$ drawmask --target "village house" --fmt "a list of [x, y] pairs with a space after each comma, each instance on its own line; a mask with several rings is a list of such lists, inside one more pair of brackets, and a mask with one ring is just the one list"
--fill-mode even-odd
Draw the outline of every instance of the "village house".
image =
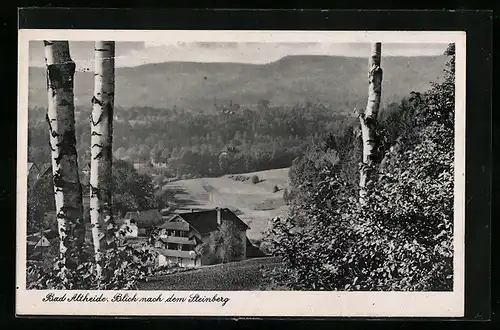
[[80, 171], [83, 177], [81, 178], [88, 180], [90, 177], [90, 171], [91, 167], [89, 162], [87, 162], [81, 167]]
[[152, 158], [151, 163], [153, 167], [153, 168], [162, 169], [167, 168], [167, 163], [165, 162], [160, 161], [156, 162], [155, 162]]
[[[208, 241], [212, 232], [219, 230], [224, 221], [231, 221], [238, 230], [239, 240], [243, 246], [239, 249], [242, 253], [229, 261], [243, 260], [250, 258], [265, 256], [260, 249], [252, 244], [247, 237], [246, 233], [249, 228], [245, 223], [230, 210], [225, 208], [170, 214], [167, 210], [152, 210], [128, 212], [123, 219], [117, 221], [121, 238], [121, 243], [135, 247], [150, 245], [158, 254], [157, 265], [177, 265], [181, 267], [197, 267], [211, 263], [212, 256], [210, 251], [203, 251], [202, 246]], [[153, 228], [158, 229], [155, 242], [150, 242], [149, 237]], [[101, 246], [104, 249], [107, 243], [104, 234], [100, 234]]]
[[196, 253], [196, 248], [209, 241], [210, 234], [215, 231], [219, 230], [224, 221], [229, 221], [233, 223], [239, 231], [240, 241], [242, 245], [240, 250], [241, 254], [235, 257], [232, 261], [242, 260], [246, 259], [248, 239], [245, 232], [250, 228], [245, 223], [230, 210], [226, 208], [217, 208], [212, 210], [197, 211], [174, 214], [164, 223], [158, 227], [160, 231], [160, 240], [155, 247], [160, 255], [159, 260], [159, 265], [173, 263], [182, 266], [198, 266], [210, 264], [211, 255], [206, 252]]
[[123, 223], [119, 228], [119, 232], [123, 233], [123, 237], [138, 237], [139, 231], [136, 221], [133, 219], [124, 219]]
[[39, 260], [44, 252], [47, 252], [51, 245], [51, 241], [58, 237], [58, 234], [56, 230], [49, 229], [34, 233], [27, 236], [27, 258], [30, 260]]
[[52, 175], [51, 168], [52, 168], [50, 163], [40, 164], [42, 165], [36, 165], [35, 163], [29, 162], [28, 163], [28, 186], [29, 188], [33, 188], [36, 182], [48, 175]]
[[33, 163], [29, 162], [28, 163], [28, 169], [27, 167], [28, 173], [28, 187], [33, 187], [35, 182], [37, 181], [39, 174], [39, 169], [37, 165]]
[[162, 215], [157, 209], [149, 209], [151, 210], [137, 211], [132, 211], [126, 213], [122, 222], [123, 225], [130, 224], [135, 224], [137, 227], [137, 236], [145, 236], [149, 235], [151, 229], [156, 226], [164, 222]]

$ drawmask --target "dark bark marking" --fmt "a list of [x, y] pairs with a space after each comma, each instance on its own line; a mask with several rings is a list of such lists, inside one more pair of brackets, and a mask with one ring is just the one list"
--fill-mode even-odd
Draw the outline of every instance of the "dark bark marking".
[[91, 184], [90, 183], [91, 193], [91, 198], [98, 197], [99, 197], [100, 193], [100, 189], [96, 187], [95, 187]]
[[98, 104], [99, 106], [103, 106], [104, 104], [104, 102], [103, 101], [98, 99], [94, 96], [93, 96], [91, 100], [91, 103], [94, 104]]
[[55, 158], [56, 163], [60, 165], [60, 162], [64, 156], [72, 156], [76, 155], [76, 138], [74, 132], [75, 131], [66, 131], [63, 135], [62, 140], [55, 146], [58, 147], [60, 151], [58, 157]]
[[53, 152], [57, 151], [53, 148], [51, 143], [49, 139], [48, 145], [49, 143], [49, 147], [52, 152]]
[[93, 159], [95, 160], [103, 158], [102, 157], [102, 149], [100, 152], [95, 155]]
[[74, 62], [70, 61], [60, 64], [53, 64], [47, 65], [48, 86], [52, 89], [52, 93], [54, 94], [56, 89], [73, 89], [73, 77], [75, 70], [76, 66]]

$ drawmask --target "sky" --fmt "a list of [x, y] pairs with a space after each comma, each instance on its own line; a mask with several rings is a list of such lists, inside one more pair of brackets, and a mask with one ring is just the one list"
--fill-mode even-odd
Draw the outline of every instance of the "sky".
[[[184, 61], [195, 62], [228, 62], [262, 64], [273, 62], [285, 56], [294, 55], [322, 55], [356, 57], [367, 57], [369, 53], [369, 43], [323, 43], [301, 42], [206, 42], [116, 42], [116, 67], [130, 67], [152, 63]], [[429, 56], [442, 55], [448, 45], [444, 43], [413, 43], [409, 44], [399, 43], [384, 43], [382, 47], [382, 56]], [[77, 70], [91, 70], [93, 66], [93, 41], [70, 41], [70, 53], [77, 66]], [[44, 53], [42, 41], [31, 41], [29, 52], [30, 66], [44, 66]]]

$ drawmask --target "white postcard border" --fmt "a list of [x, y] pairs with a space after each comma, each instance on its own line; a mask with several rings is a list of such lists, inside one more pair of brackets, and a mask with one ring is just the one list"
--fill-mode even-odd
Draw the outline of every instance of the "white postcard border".
[[[19, 30], [18, 95], [17, 180], [16, 269], [16, 315], [34, 315], [167, 316], [319, 316], [384, 317], [459, 317], [464, 315], [465, 197], [465, 89], [466, 38], [465, 32], [457, 31], [217, 31], [104, 30]], [[346, 42], [449, 43], [454, 42], [456, 46], [455, 191], [454, 254], [454, 292], [315, 292], [293, 291], [203, 291], [197, 292], [177, 291], [44, 291], [26, 290], [26, 224], [27, 182], [28, 92], [29, 40], [79, 40], [152, 41], [159, 40], [173, 42], [207, 41], [218, 42]], [[161, 294], [164, 299], [171, 296], [184, 297], [197, 293], [201, 296], [217, 296], [230, 298], [225, 306], [219, 303], [125, 303], [41, 302], [48, 292], [52, 292], [70, 297], [79, 292], [93, 296], [103, 294], [110, 299], [117, 293], [136, 293], [142, 296], [155, 297]]]

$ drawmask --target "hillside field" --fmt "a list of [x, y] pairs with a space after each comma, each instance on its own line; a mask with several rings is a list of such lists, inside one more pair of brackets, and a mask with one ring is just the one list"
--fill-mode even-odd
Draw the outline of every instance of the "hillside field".
[[[247, 233], [250, 240], [258, 240], [262, 237], [262, 233], [266, 228], [268, 220], [274, 217], [286, 215], [288, 208], [283, 199], [283, 190], [288, 187], [288, 168], [283, 168], [264, 171], [240, 174], [249, 178], [245, 181], [234, 180], [228, 175], [216, 178], [202, 178], [176, 181], [166, 184], [162, 189], [174, 189], [179, 192], [175, 195], [177, 210], [183, 212], [194, 210], [210, 209], [216, 207], [222, 207], [229, 208], [245, 222], [251, 228]], [[254, 185], [251, 179], [252, 175], [257, 175], [260, 181]], [[279, 191], [273, 192], [274, 185], [278, 187]]]
[[157, 277], [150, 279], [146, 282], [139, 284], [139, 290], [159, 290], [163, 291], [170, 290], [191, 290], [214, 291], [246, 291], [269, 290], [263, 278], [262, 270], [271, 270], [281, 266], [282, 262], [277, 257], [267, 257], [263, 258], [249, 259], [244, 261], [234, 262], [209, 266], [204, 266], [195, 270]]

